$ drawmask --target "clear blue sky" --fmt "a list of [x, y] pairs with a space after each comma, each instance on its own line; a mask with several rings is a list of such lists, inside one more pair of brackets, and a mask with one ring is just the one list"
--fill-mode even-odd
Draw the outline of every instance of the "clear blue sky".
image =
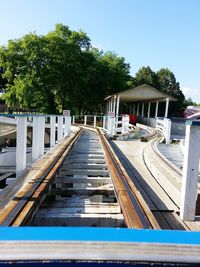
[[77, 30], [81, 29], [87, 33], [91, 40], [93, 45], [104, 50], [109, 50], [117, 52], [119, 56], [124, 56], [127, 63], [131, 63], [131, 74], [134, 75], [140, 67], [149, 65], [155, 72], [163, 67], [168, 68], [173, 71], [186, 97], [190, 97], [195, 101], [200, 103], [200, 0], [0, 0], [1, 13], [0, 14], [1, 21], [0, 26], [0, 45], [6, 45], [8, 40], [21, 37], [26, 33], [35, 31], [38, 34], [45, 34], [53, 29], [55, 24], [60, 23], [67, 25], [73, 30]]

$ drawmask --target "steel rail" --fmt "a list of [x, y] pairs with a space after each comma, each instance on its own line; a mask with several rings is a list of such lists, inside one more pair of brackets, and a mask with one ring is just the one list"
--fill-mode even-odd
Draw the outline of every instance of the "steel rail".
[[81, 133], [81, 128], [74, 135], [67, 140], [64, 145], [62, 145], [58, 152], [54, 161], [49, 159], [49, 165], [47, 169], [39, 172], [36, 176], [27, 186], [29, 188], [23, 190], [19, 190], [16, 195], [0, 212], [0, 226], [21, 226], [28, 222], [29, 219], [34, 215], [37, 210], [37, 206], [42, 203], [47, 193], [51, 186], [51, 183], [54, 178], [56, 173], [58, 170], [64, 159], [71, 149], [75, 143]]
[[108, 168], [110, 172], [118, 199], [122, 210], [127, 227], [132, 228], [147, 228], [160, 229], [159, 225], [156, 220], [140, 193], [135, 186], [128, 175], [109, 143], [104, 135], [101, 130], [97, 129], [99, 136], [105, 155], [106, 159], [108, 163]]
[[[102, 131], [93, 127], [83, 127], [97, 132], [101, 144], [103, 149], [108, 166], [113, 182], [117, 198], [121, 207], [125, 222], [128, 228], [135, 228], [160, 229], [160, 228], [152, 213], [139, 192], [136, 188], [120, 162]], [[49, 165], [48, 169], [45, 171], [39, 171], [31, 185], [31, 187], [29, 182], [29, 187], [20, 190], [6, 207], [0, 211], [0, 226], [20, 226], [29, 224], [42, 203], [51, 187], [52, 182], [66, 156], [72, 148], [81, 133], [81, 129], [74, 137], [69, 139], [62, 148], [54, 163]]]

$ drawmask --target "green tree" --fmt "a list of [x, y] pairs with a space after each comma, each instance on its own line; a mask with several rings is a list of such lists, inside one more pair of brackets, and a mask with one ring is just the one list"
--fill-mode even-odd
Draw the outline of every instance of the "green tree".
[[35, 108], [40, 112], [53, 113], [60, 112], [66, 108], [71, 109], [73, 113], [102, 112], [102, 104], [105, 96], [128, 87], [131, 83], [131, 78], [129, 74], [129, 65], [125, 63], [125, 59], [112, 52], [103, 52], [96, 49], [92, 48], [89, 38], [86, 33], [82, 32], [71, 31], [68, 27], [61, 24], [57, 24], [54, 30], [43, 36], [30, 33], [19, 39], [9, 41], [7, 47], [0, 47], [0, 67], [6, 71], [1, 76], [6, 79], [7, 83], [5, 87], [5, 98], [7, 103], [10, 107]]
[[179, 83], [177, 82], [174, 74], [167, 68], [162, 68], [156, 73], [157, 77], [158, 85], [157, 89], [172, 96], [178, 100], [170, 103], [169, 114], [172, 115], [181, 115], [181, 113], [183, 109], [183, 104], [185, 99], [184, 95], [181, 90], [180, 87]]
[[5, 71], [6, 70], [2, 67], [0, 67], [0, 93], [5, 93], [5, 86], [6, 88], [7, 81], [3, 76], [3, 75]]
[[143, 67], [139, 69], [135, 76], [135, 86], [144, 85], [142, 84], [147, 84], [156, 88], [157, 88], [157, 76], [155, 72], [153, 71], [152, 70], [148, 65], [147, 67]]

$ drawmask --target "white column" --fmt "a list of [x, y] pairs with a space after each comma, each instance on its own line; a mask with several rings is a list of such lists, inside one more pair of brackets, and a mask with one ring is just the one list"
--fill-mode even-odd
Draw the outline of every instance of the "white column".
[[139, 116], [139, 102], [137, 105], [137, 116]]
[[33, 119], [33, 127], [32, 132], [33, 130], [32, 139], [32, 163], [36, 161], [37, 159], [38, 161], [39, 155], [39, 138], [40, 132], [39, 125], [40, 127], [39, 122], [39, 118], [38, 116], [34, 116]]
[[115, 94], [113, 101], [113, 108], [114, 116], [116, 116], [116, 96]]
[[72, 116], [72, 124], [75, 124], [75, 116]]
[[110, 104], [110, 110], [112, 113], [113, 109], [113, 101], [111, 97]]
[[120, 100], [120, 96], [118, 94], [117, 99], [116, 112], [116, 116], [120, 115], [119, 114], [119, 108]]
[[183, 165], [182, 183], [181, 198], [180, 216], [182, 220], [193, 221], [195, 217], [196, 202], [197, 196], [198, 175], [199, 171], [200, 148], [200, 122], [199, 125], [192, 125], [193, 121], [188, 121], [186, 126], [185, 149]]
[[168, 113], [169, 103], [169, 98], [166, 98], [166, 102], [165, 111], [165, 117], [168, 117]]
[[66, 136], [70, 133], [71, 123], [71, 117], [69, 116], [64, 116], [65, 127], [64, 128], [64, 136]]
[[170, 144], [171, 130], [171, 120], [166, 118], [164, 118], [164, 122], [165, 134], [165, 138], [166, 144]]
[[58, 142], [60, 142], [63, 136], [63, 117], [64, 116], [60, 115], [58, 117], [58, 125], [57, 138]]
[[96, 126], [96, 116], [94, 116], [94, 124], [93, 124], [95, 128]]
[[16, 156], [16, 174], [17, 176], [21, 174], [20, 173], [26, 169], [26, 152], [27, 134], [27, 117], [18, 117], [17, 120], [17, 137]]
[[84, 125], [87, 125], [87, 116], [85, 114], [84, 119]]
[[158, 112], [159, 101], [157, 101], [156, 104], [155, 114], [155, 118], [157, 118]]
[[106, 116], [103, 116], [103, 129], [105, 129], [106, 125]]
[[148, 107], [148, 112], [147, 117], [150, 118], [150, 114], [151, 106], [151, 102], [149, 102]]
[[56, 117], [55, 115], [51, 115], [50, 118], [50, 147], [54, 147], [55, 145], [55, 127]]
[[44, 146], [45, 130], [45, 116], [39, 116], [39, 157], [41, 157], [44, 153]]
[[114, 129], [115, 131], [114, 126], [114, 119], [116, 118], [108, 116], [107, 119], [107, 128], [108, 134], [112, 137], [114, 134]]
[[142, 103], [142, 118], [144, 115], [144, 103]]

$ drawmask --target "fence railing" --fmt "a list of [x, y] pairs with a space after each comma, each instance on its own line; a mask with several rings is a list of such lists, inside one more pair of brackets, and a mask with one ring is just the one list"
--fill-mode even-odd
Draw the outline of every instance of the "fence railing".
[[16, 176], [18, 176], [26, 169], [27, 163], [27, 128], [30, 127], [32, 128], [31, 135], [31, 141], [32, 145], [31, 152], [31, 158], [30, 160], [32, 164], [37, 160], [44, 154], [45, 142], [45, 129], [49, 129], [49, 140], [50, 140], [49, 144], [51, 148], [55, 146], [55, 144], [60, 142], [63, 137], [68, 135], [70, 131], [71, 125], [71, 116], [55, 115], [28, 115], [30, 114], [22, 115], [6, 115], [0, 116], [0, 123], [4, 124], [4, 125], [8, 124], [12, 124], [16, 125]]
[[72, 122], [73, 124], [77, 124], [90, 125], [96, 127], [101, 127], [111, 136], [113, 136], [117, 134], [121, 134], [125, 133], [129, 131], [129, 116], [127, 115], [112, 117], [114, 116], [104, 116], [86, 115], [76, 115], [72, 116]]
[[[50, 115], [14, 114], [10, 114], [6, 115], [2, 114], [0, 117], [0, 123], [5, 124], [3, 125], [9, 124], [16, 125], [16, 150], [12, 152], [12, 157], [9, 157], [13, 164], [7, 163], [16, 166], [16, 176], [18, 176], [27, 168], [27, 163], [31, 164], [38, 160], [45, 152], [45, 135], [47, 135], [47, 130], [48, 128], [49, 144], [50, 148], [54, 147], [56, 143], [59, 143], [63, 137], [69, 134], [71, 125], [71, 116], [55, 115]], [[72, 117], [72, 123], [77, 124], [89, 125], [101, 127], [112, 137], [112, 136], [125, 133], [129, 131], [129, 116], [127, 115], [114, 117], [110, 116], [81, 115], [77, 115]], [[27, 139], [29, 142], [31, 147], [27, 148]], [[6, 155], [5, 154], [0, 156], [3, 157]], [[1, 165], [1, 159], [0, 162]]]
[[98, 126], [104, 128], [105, 128], [106, 118], [106, 116], [87, 115], [73, 115], [72, 118], [72, 122], [73, 124], [77, 124], [90, 125], [95, 127]]
[[160, 131], [161, 131], [165, 138], [166, 144], [169, 144], [170, 143], [171, 127], [171, 120], [166, 118], [156, 118], [156, 129]]

